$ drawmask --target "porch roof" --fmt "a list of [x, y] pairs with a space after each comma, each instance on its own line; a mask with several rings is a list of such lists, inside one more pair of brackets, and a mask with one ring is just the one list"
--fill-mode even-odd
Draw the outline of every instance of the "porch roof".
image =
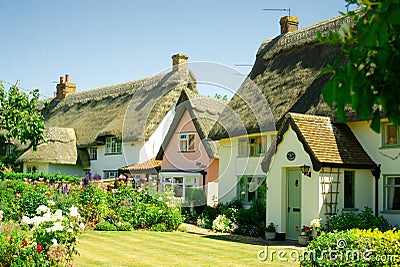
[[271, 145], [269, 150], [262, 163], [262, 168], [266, 173], [270, 167], [271, 159], [276, 152], [280, 143], [283, 141], [283, 137], [290, 125], [299, 140], [302, 144], [304, 149], [309, 155], [315, 171], [319, 171], [323, 167], [337, 167], [359, 169], [374, 169], [377, 165], [368, 155], [350, 129], [345, 123], [333, 123], [329, 117], [292, 113], [288, 113], [282, 125], [279, 130], [275, 143]]
[[145, 172], [152, 171], [156, 172], [156, 170], [161, 168], [162, 161], [160, 160], [156, 160], [155, 158], [151, 158], [151, 159], [141, 163], [132, 164], [121, 168], [120, 167], [119, 172], [125, 173], [130, 172]]

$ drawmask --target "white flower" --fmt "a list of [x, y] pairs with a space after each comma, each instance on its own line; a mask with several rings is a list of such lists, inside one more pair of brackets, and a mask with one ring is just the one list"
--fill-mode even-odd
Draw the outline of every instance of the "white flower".
[[52, 231], [52, 232], [59, 231], [63, 231], [64, 227], [61, 222], [55, 222], [53, 227], [51, 227]]
[[52, 217], [52, 221], [61, 221], [63, 219], [62, 210], [58, 209], [59, 210], [56, 210]]
[[50, 210], [47, 206], [43, 205], [40, 205], [36, 210], [37, 214], [46, 213], [50, 212]]
[[22, 225], [29, 225], [33, 223], [33, 220], [30, 218], [26, 216], [23, 216], [21, 222]]
[[73, 206], [69, 209], [70, 211], [70, 215], [71, 217], [75, 217], [79, 218], [80, 216], [79, 211], [78, 213], [78, 208], [74, 206]]
[[48, 233], [52, 231], [52, 228], [48, 227], [50, 228], [46, 228], [45, 231]]
[[54, 246], [58, 245], [58, 243], [57, 239], [54, 238], [51, 240]]
[[55, 204], [56, 203], [52, 200], [48, 200], [47, 202], [48, 206], [54, 206]]
[[313, 219], [310, 224], [312, 228], [316, 228], [317, 229], [321, 227], [320, 220], [321, 219]]
[[351, 37], [350, 26], [346, 23], [344, 23], [344, 25], [343, 23], [338, 31], [339, 37], [341, 38], [342, 42], [345, 42], [346, 39], [350, 37]]
[[79, 229], [82, 231], [86, 230], [85, 229], [85, 226], [83, 222], [82, 221], [79, 225]]
[[3, 215], [4, 214], [3, 210], [0, 210], [0, 215]]
[[73, 229], [72, 228], [68, 228], [67, 232], [72, 233], [73, 233]]

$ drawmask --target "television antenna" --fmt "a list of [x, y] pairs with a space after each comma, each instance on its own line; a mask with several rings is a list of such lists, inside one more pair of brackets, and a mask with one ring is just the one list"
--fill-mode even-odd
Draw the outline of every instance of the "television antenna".
[[286, 12], [287, 10], [288, 14], [289, 18], [290, 16], [291, 9], [290, 8], [266, 8], [261, 10], [266, 11], [284, 11]]

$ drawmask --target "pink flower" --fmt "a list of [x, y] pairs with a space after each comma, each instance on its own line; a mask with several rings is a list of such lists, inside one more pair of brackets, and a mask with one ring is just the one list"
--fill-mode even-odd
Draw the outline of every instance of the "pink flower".
[[39, 182], [40, 181], [36, 180], [34, 182], [35, 186], [37, 184], [39, 184]]
[[21, 194], [19, 193], [17, 193], [15, 194], [16, 198], [20, 198], [21, 196]]
[[45, 179], [47, 180], [44, 182], [49, 183], [49, 179]]
[[45, 193], [47, 197], [50, 197], [51, 193], [50, 195], [50, 192], [46, 191], [48, 192]]
[[80, 230], [83, 231], [85, 230], [85, 226], [83, 222], [81, 222], [78, 227], [79, 227]]

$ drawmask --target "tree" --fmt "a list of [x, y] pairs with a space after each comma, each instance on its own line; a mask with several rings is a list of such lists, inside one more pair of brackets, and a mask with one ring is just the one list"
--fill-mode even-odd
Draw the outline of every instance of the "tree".
[[17, 86], [11, 86], [8, 91], [5, 90], [3, 85], [0, 81], [0, 145], [3, 146], [10, 143], [14, 143], [17, 141], [23, 144], [27, 144], [35, 150], [40, 142], [44, 141], [44, 121], [43, 117], [38, 109], [39, 90], [36, 89], [29, 93], [25, 93], [20, 91]]
[[339, 119], [345, 122], [345, 107], [349, 105], [356, 111], [358, 117], [363, 120], [371, 120], [370, 128], [379, 133], [381, 112], [396, 126], [400, 125], [400, 25], [400, 0], [346, 0], [348, 5], [358, 4], [360, 8], [345, 15], [351, 17], [353, 25], [343, 24], [340, 29], [325, 36], [318, 35], [318, 39], [321, 43], [340, 44], [344, 56], [336, 59], [332, 65], [328, 65], [322, 74], [328, 73], [330, 77], [323, 90], [323, 97], [331, 108], [335, 107]]
[[215, 93], [214, 98], [220, 100], [224, 101], [228, 101], [228, 99], [227, 95], [222, 96], [221, 94], [217, 93]]

